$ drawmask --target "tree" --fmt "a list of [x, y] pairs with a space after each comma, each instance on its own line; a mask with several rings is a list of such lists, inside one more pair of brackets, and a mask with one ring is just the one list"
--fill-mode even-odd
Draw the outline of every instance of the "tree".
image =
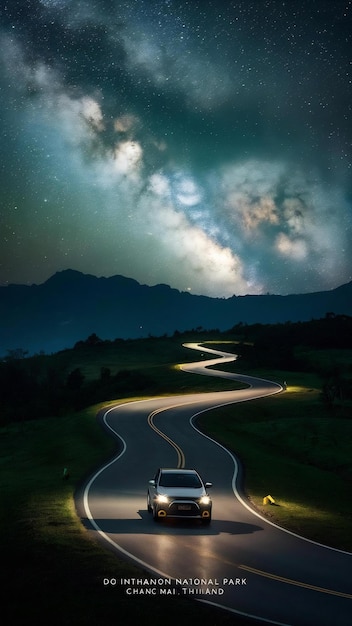
[[82, 372], [80, 368], [77, 368], [72, 371], [71, 371], [67, 377], [67, 381], [66, 382], [67, 386], [70, 390], [75, 391], [81, 388], [85, 379], [85, 377]]
[[28, 351], [23, 349], [24, 348], [15, 348], [17, 349], [13, 349], [7, 350], [7, 355], [5, 358], [6, 361], [20, 360], [25, 358], [28, 354]]
[[90, 346], [95, 346], [100, 344], [103, 343], [101, 339], [95, 334], [97, 333], [92, 333], [87, 339], [85, 343]]

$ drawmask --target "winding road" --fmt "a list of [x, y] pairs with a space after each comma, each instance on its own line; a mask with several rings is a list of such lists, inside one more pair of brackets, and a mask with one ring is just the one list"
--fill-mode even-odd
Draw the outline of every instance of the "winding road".
[[[77, 511], [88, 527], [120, 554], [129, 557], [148, 574], [137, 580], [107, 580], [103, 583], [124, 586], [126, 594], [179, 594], [221, 607], [238, 615], [250, 616], [264, 623], [293, 626], [352, 626], [352, 554], [317, 544], [278, 527], [252, 509], [241, 490], [240, 469], [236, 458], [223, 447], [200, 432], [195, 423], [199, 414], [218, 406], [233, 404], [234, 415], [237, 403], [277, 393], [283, 388], [270, 381], [208, 369], [207, 366], [235, 360], [237, 356], [186, 343], [187, 347], [211, 353], [212, 359], [181, 366], [185, 371], [238, 380], [248, 384], [247, 388], [234, 391], [185, 395], [131, 402], [109, 408], [100, 416], [106, 428], [120, 443], [118, 455], [93, 475], [76, 498]], [[206, 481], [212, 482], [213, 518], [210, 527], [205, 527], [191, 520], [155, 522], [147, 511], [146, 498], [147, 482], [159, 467], [195, 467]]]

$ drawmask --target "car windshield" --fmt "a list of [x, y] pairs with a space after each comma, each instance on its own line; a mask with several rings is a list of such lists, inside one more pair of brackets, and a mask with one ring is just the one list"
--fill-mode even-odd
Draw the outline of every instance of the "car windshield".
[[159, 482], [160, 486], [167, 487], [174, 487], [195, 488], [199, 488], [202, 486], [199, 478], [196, 474], [176, 473], [162, 473]]

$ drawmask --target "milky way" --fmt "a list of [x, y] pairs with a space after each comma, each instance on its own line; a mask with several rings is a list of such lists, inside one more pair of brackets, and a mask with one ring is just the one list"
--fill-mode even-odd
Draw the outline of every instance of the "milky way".
[[57, 271], [70, 268], [100, 276], [121, 274], [147, 284], [165, 283], [183, 291], [220, 297], [250, 293], [291, 293], [331, 289], [352, 279], [351, 91], [352, 1], [201, 1], [27, 0], [3, 0], [0, 11], [1, 182], [0, 195], [0, 283], [41, 283]]

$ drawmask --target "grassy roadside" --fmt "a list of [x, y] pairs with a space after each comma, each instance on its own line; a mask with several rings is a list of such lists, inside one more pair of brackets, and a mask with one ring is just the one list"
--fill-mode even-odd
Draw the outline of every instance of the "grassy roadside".
[[[270, 371], [256, 372], [260, 377], [280, 381], [283, 377], [291, 381], [286, 392], [263, 399], [221, 408], [202, 415], [198, 422], [199, 427], [235, 453], [240, 459], [244, 468], [244, 483], [247, 496], [255, 508], [276, 523], [316, 541], [341, 549], [352, 552], [352, 518], [350, 502], [350, 494], [352, 478], [352, 423], [349, 418], [351, 406], [339, 407], [333, 412], [327, 410], [321, 401], [317, 382], [312, 374], [298, 374]], [[263, 504], [263, 498], [269, 494], [275, 499], [275, 505]]]

